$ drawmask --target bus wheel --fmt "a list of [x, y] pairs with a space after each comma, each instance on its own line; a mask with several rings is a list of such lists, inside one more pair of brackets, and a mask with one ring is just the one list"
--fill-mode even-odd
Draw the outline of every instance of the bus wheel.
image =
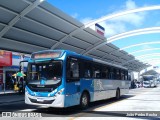
[[84, 92], [81, 97], [80, 101], [80, 105], [81, 109], [86, 109], [88, 107], [89, 101], [89, 97], [87, 93], [85, 92]]
[[117, 89], [116, 94], [116, 99], [119, 100], [120, 98], [120, 91], [121, 90]]

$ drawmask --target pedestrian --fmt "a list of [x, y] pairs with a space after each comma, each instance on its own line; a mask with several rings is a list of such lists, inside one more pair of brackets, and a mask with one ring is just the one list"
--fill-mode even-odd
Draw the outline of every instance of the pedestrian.
[[18, 82], [19, 92], [19, 93], [23, 93], [23, 78], [21, 76]]

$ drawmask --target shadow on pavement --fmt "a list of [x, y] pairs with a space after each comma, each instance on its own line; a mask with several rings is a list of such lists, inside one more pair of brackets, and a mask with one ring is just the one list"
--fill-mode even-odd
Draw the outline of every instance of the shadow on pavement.
[[[113, 98], [105, 100], [98, 101], [90, 103], [89, 108], [85, 110], [81, 110], [79, 106], [75, 106], [66, 108], [50, 108], [52, 107], [46, 108], [40, 108], [36, 110], [32, 111], [33, 112], [42, 113], [43, 116], [48, 117], [58, 115], [70, 117], [68, 116], [75, 116], [75, 114], [80, 113], [97, 113], [97, 111], [93, 111], [94, 109], [104, 106], [112, 104], [110, 103], [115, 103], [122, 100], [132, 97], [134, 96], [132, 95], [123, 95], [119, 100], [115, 100], [115, 98]], [[104, 112], [100, 112], [98, 113], [102, 113]], [[104, 114], [106, 114], [105, 112]]]

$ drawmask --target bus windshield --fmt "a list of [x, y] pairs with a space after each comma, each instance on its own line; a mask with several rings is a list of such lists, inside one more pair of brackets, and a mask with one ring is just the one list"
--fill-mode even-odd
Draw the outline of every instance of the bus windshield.
[[41, 62], [29, 63], [28, 66], [28, 70], [27, 75], [28, 73], [27, 77], [28, 75], [28, 82], [35, 81], [43, 79], [44, 80], [60, 80], [62, 76], [62, 61], [44, 61], [46, 62]]
[[143, 76], [143, 80], [146, 81], [152, 80], [153, 78], [153, 76]]

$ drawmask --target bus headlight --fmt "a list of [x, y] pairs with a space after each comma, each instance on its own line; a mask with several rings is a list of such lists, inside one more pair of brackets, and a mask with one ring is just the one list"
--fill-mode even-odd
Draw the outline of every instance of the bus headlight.
[[58, 91], [55, 95], [55, 96], [60, 95], [61, 95], [64, 90], [64, 88], [62, 88], [62, 89]]
[[64, 88], [62, 88], [59, 92], [58, 90], [58, 94], [62, 94], [62, 93], [64, 90]]

